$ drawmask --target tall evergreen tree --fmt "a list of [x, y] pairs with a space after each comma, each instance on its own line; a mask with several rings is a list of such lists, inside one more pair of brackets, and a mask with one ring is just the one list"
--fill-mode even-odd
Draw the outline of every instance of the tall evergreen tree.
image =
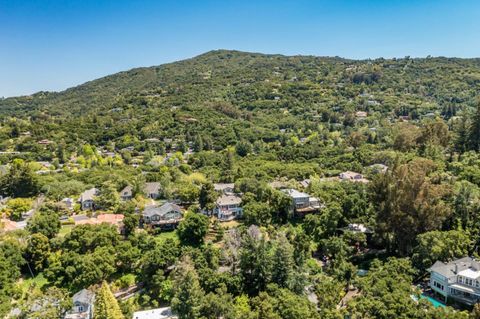
[[175, 277], [174, 292], [174, 296], [171, 303], [172, 309], [174, 312], [178, 314], [179, 319], [190, 319], [199, 318], [203, 301], [205, 294], [200, 285], [197, 273], [192, 265], [190, 260], [187, 258], [180, 263]]
[[294, 266], [295, 264], [293, 256], [293, 248], [284, 234], [281, 234], [277, 241], [273, 257], [272, 270], [272, 280], [282, 288], [288, 288], [294, 272]]
[[472, 122], [469, 128], [468, 145], [469, 150], [479, 151], [480, 149], [480, 98], [478, 99], [477, 100], [477, 108], [475, 114], [473, 115]]
[[125, 319], [121, 311], [117, 301], [114, 296], [110, 289], [108, 284], [104, 280], [101, 287], [96, 296], [95, 301], [95, 308], [94, 319]]

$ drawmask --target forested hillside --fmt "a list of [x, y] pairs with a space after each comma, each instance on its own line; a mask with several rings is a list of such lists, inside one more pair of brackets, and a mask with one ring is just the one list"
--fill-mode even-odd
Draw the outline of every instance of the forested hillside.
[[412, 58], [361, 60], [323, 57], [270, 55], [220, 50], [179, 62], [118, 73], [60, 92], [45, 92], [0, 100], [0, 208], [2, 215], [0, 231], [0, 317], [9, 313], [11, 318], [60, 318], [72, 307], [70, 299], [95, 293], [98, 318], [131, 318], [134, 311], [169, 306], [181, 319], [212, 318], [270, 319], [323, 318], [479, 318], [480, 308], [477, 298], [467, 304], [454, 298], [445, 300], [429, 286], [430, 267], [437, 262], [449, 262], [469, 256], [478, 257], [480, 226], [480, 59], [434, 58]]

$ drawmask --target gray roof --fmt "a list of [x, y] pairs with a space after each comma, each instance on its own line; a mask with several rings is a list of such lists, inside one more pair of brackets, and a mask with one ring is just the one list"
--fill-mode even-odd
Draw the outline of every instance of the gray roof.
[[241, 204], [242, 201], [240, 197], [235, 195], [223, 195], [219, 197], [216, 202], [217, 205], [237, 205]]
[[162, 216], [172, 211], [176, 211], [177, 212], [182, 213], [182, 208], [179, 206], [173, 203], [168, 202], [160, 206], [146, 206], [142, 214], [149, 217], [154, 215], [158, 215]]
[[92, 188], [83, 192], [80, 196], [80, 202], [82, 202], [88, 200], [93, 200], [95, 196], [99, 193], [99, 190], [96, 188]]
[[76, 222], [84, 220], [88, 220], [90, 218], [86, 215], [76, 215], [72, 216], [72, 217], [75, 222]]
[[161, 187], [160, 183], [158, 182], [148, 182], [150, 183], [146, 183], [144, 188], [144, 192], [148, 194], [154, 194], [158, 193]]
[[120, 196], [132, 196], [133, 192], [132, 194], [132, 186], [128, 185], [121, 191]]
[[480, 269], [480, 263], [471, 257], [466, 257], [459, 259], [446, 263], [440, 261], [436, 261], [429, 269], [431, 272], [435, 272], [447, 278], [453, 277], [459, 272], [463, 270], [471, 268]]
[[310, 195], [299, 191], [294, 189], [284, 189], [282, 191], [291, 197], [295, 199], [300, 198], [309, 198], [310, 196]]
[[215, 183], [214, 185], [214, 189], [217, 191], [226, 191], [224, 190], [231, 188], [229, 189], [234, 189], [235, 184], [233, 183]]
[[77, 302], [87, 304], [93, 303], [94, 298], [95, 294], [91, 291], [86, 289], [82, 289], [75, 294], [73, 295], [72, 300], [74, 303]]

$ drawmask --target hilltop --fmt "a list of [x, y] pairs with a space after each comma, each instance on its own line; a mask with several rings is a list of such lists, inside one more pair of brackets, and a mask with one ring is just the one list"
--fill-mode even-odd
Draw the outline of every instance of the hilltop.
[[[302, 129], [315, 126], [319, 123], [348, 123], [353, 113], [361, 110], [377, 115], [376, 120], [406, 116], [416, 119], [423, 115], [433, 113], [449, 118], [474, 105], [474, 98], [480, 86], [480, 60], [449, 58], [350, 60], [334, 57], [286, 56], [219, 50], [209, 52], [187, 60], [152, 67], [138, 68], [104, 77], [60, 92], [41, 92], [28, 96], [8, 98], [0, 101], [0, 116], [4, 118], [15, 116], [35, 123], [37, 138], [57, 138], [61, 135], [68, 143], [80, 139], [101, 145], [108, 140], [118, 140], [129, 134], [141, 139], [179, 136], [191, 141], [193, 133], [203, 132], [221, 148], [231, 144], [242, 134], [252, 142], [260, 138], [266, 141], [276, 138], [279, 129]], [[18, 121], [19, 130], [30, 130], [29, 125]]]

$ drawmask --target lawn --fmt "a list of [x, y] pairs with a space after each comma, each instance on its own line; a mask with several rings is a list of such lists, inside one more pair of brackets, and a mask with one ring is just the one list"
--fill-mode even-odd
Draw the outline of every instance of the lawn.
[[164, 231], [157, 234], [156, 233], [155, 238], [159, 243], [164, 241], [167, 239], [171, 239], [178, 240], [178, 237], [176, 231]]
[[70, 233], [72, 229], [75, 226], [73, 225], [63, 225], [60, 230], [58, 236], [63, 237]]
[[21, 292], [21, 296], [23, 296], [19, 299], [23, 299], [27, 297], [25, 295], [29, 292], [31, 288], [36, 289], [40, 289], [47, 284], [48, 284], [48, 279], [44, 278], [43, 273], [39, 273], [38, 275], [32, 278], [33, 277], [21, 278], [17, 283], [18, 287]]

